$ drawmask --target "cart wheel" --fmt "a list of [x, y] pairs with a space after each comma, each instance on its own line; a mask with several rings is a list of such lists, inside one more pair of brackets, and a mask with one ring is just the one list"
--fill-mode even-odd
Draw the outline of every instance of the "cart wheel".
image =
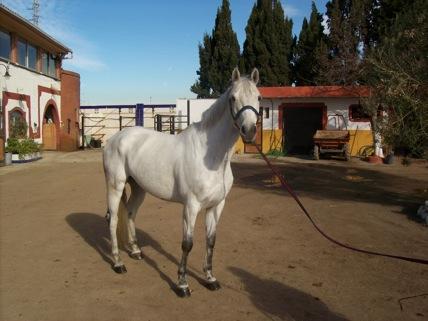
[[351, 155], [350, 151], [349, 146], [350, 145], [346, 144], [344, 146], [344, 156], [346, 161], [349, 161], [351, 159]]
[[315, 144], [314, 147], [313, 152], [313, 156], [314, 160], [319, 160], [319, 146]]

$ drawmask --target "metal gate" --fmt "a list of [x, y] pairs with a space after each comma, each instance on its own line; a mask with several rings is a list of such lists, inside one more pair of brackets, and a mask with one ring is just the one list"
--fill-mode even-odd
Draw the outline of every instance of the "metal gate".
[[154, 118], [154, 128], [156, 131], [163, 132], [168, 132], [173, 135], [177, 133], [181, 132], [179, 124], [189, 124], [188, 117], [188, 115], [166, 115], [156, 114]]

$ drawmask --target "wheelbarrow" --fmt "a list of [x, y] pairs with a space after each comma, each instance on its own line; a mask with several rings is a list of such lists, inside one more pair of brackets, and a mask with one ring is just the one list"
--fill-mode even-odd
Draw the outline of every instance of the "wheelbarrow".
[[350, 161], [350, 149], [349, 145], [350, 137], [350, 132], [345, 129], [341, 129], [339, 125], [338, 126], [340, 116], [343, 120], [343, 124], [346, 124], [344, 120], [342, 115], [336, 115], [329, 116], [329, 118], [334, 119], [338, 129], [326, 130], [317, 130], [313, 137], [314, 143], [313, 153], [313, 157], [315, 160], [319, 160], [321, 154], [328, 154], [341, 155], [346, 161]]

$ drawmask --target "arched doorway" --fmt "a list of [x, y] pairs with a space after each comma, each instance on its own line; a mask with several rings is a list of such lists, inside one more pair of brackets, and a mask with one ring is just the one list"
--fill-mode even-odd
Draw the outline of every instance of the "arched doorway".
[[57, 110], [53, 104], [49, 104], [46, 108], [44, 113], [43, 120], [43, 129], [42, 133], [43, 147], [44, 150], [57, 150], [57, 145], [59, 132], [58, 131], [59, 122]]

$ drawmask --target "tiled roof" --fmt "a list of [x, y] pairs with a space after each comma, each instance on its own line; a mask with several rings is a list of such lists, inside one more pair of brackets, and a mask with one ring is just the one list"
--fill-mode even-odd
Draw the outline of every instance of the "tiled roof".
[[290, 86], [285, 86], [283, 87], [260, 87], [258, 88], [263, 98], [285, 98], [314, 97], [318, 98], [331, 97], [368, 97], [370, 94], [370, 88], [366, 86], [298, 86], [294, 87]]

